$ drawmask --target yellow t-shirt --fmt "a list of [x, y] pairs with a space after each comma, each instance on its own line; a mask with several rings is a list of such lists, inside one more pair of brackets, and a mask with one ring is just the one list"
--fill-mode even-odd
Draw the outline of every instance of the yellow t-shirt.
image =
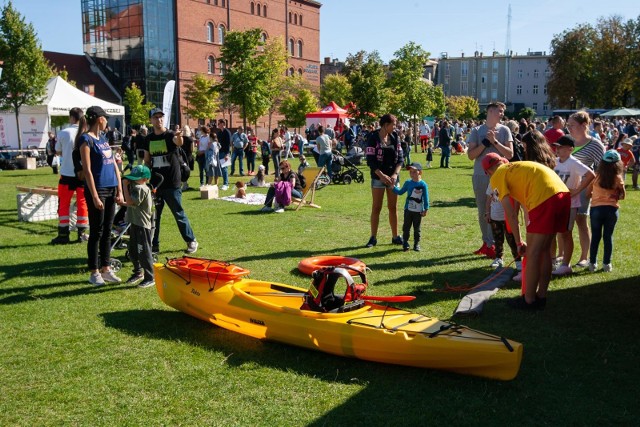
[[569, 191], [558, 175], [551, 169], [539, 163], [528, 161], [520, 161], [501, 165], [495, 171], [491, 177], [490, 184], [493, 189], [497, 190], [499, 199], [501, 200], [508, 195], [519, 202], [529, 211], [535, 208], [556, 194]]

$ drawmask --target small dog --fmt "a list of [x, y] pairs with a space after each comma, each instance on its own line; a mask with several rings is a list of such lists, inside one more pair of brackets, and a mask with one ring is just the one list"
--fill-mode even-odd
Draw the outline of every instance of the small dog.
[[246, 198], [246, 192], [245, 183], [241, 181], [237, 181], [235, 185], [236, 189], [235, 197], [238, 198]]

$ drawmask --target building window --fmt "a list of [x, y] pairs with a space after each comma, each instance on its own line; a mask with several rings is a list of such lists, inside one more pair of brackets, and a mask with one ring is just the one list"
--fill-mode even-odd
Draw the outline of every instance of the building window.
[[295, 71], [294, 72], [294, 68], [292, 67], [290, 67], [287, 74], [289, 75], [287, 76], [293, 76]]
[[532, 105], [533, 111], [534, 109], [537, 113], [538, 107], [538, 103], [533, 103]]
[[498, 71], [498, 60], [494, 59], [492, 62], [492, 69], [494, 73], [497, 73]]
[[547, 112], [548, 108], [548, 103], [544, 102], [546, 103], [543, 103], [543, 112]]
[[214, 5], [217, 6], [219, 5], [219, 1], [218, 0], [214, 0]]
[[491, 99], [492, 101], [496, 101], [498, 98], [497, 93], [497, 89], [492, 89], [491, 94]]
[[522, 93], [522, 85], [517, 85], [516, 88], [516, 93], [517, 95], [521, 95]]
[[261, 15], [261, 6], [258, 2], [257, 7], [257, 15]]
[[302, 68], [300, 68], [298, 69], [298, 73], [301, 77], [303, 73], [303, 72]]
[[251, 2], [250, 7], [250, 12], [253, 16], [255, 13], [255, 6], [254, 2]]
[[468, 82], [464, 81], [462, 81], [461, 84], [461, 93], [462, 95], [466, 95], [468, 92]]
[[220, 60], [218, 63], [219, 70], [219, 74], [222, 75], [224, 75], [224, 63]]
[[207, 22], [207, 41], [209, 42], [213, 42], [214, 40], [214, 24], [209, 22], [208, 24]]
[[488, 62], [485, 58], [485, 60], [482, 60], [482, 70], [487, 70], [488, 66]]
[[292, 12], [289, 12], [289, 23], [292, 24], [293, 22], [293, 18], [292, 20], [293, 15]]
[[517, 72], [517, 77], [519, 78], [523, 78], [523, 71], [522, 69], [518, 69]]
[[550, 74], [550, 69], [546, 68], [544, 73], [546, 78], [549, 78], [551, 73]]
[[215, 72], [215, 59], [213, 56], [209, 56], [207, 60], [208, 75], [209, 74], [214, 74]]
[[220, 24], [218, 28], [218, 38], [219, 44], [224, 44], [225, 29], [224, 25]]
[[543, 92], [546, 96], [547, 92], [547, 85], [546, 83], [543, 87]]
[[263, 16], [266, 17], [267, 17], [267, 7], [265, 4], [263, 7]]
[[538, 95], [539, 89], [538, 85], [533, 85], [532, 94], [536, 95], [537, 93]]
[[298, 57], [301, 58], [303, 57], [303, 44], [301, 40], [300, 39], [297, 43], [298, 51]]
[[302, 15], [299, 15], [299, 25], [302, 26], [303, 24], [303, 19]]
[[221, 0], [221, 3], [222, 7], [226, 7], [226, 0]]
[[267, 39], [268, 38], [266, 33], [264, 32], [262, 33], [261, 34], [260, 39], [262, 43], [266, 43]]
[[498, 75], [496, 74], [492, 74], [492, 81], [493, 85], [497, 85], [498, 81]]
[[298, 15], [296, 14], [294, 14], [294, 25], [297, 25], [298, 23]]
[[481, 100], [482, 102], [486, 102], [487, 100], [487, 90], [485, 89], [481, 89]]
[[294, 56], [294, 45], [295, 43], [293, 39], [290, 39], [289, 42], [289, 52], [290, 56]]
[[461, 61], [461, 76], [463, 77], [467, 77], [468, 75], [468, 63], [467, 61], [463, 61], [462, 63]]
[[539, 71], [536, 69], [534, 69], [533, 76], [535, 78], [539, 78]]

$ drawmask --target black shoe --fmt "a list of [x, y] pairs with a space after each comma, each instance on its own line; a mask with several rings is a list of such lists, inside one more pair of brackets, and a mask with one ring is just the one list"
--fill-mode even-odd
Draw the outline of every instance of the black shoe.
[[57, 237], [51, 240], [50, 244], [55, 245], [68, 244], [70, 243], [69, 236], [67, 235], [58, 235]]
[[405, 252], [409, 251], [410, 247], [408, 243], [404, 242], [406, 243], [403, 243], [403, 251], [405, 251]]
[[413, 250], [417, 252], [420, 252], [421, 250], [421, 248], [419, 244], [415, 244], [417, 245], [414, 245]]
[[143, 280], [144, 276], [142, 273], [133, 273], [127, 280], [125, 283], [128, 284], [134, 284], [142, 280]]
[[369, 248], [373, 247], [377, 245], [377, 238], [372, 236], [369, 240], [367, 244], [366, 245], [367, 248]]
[[539, 309], [539, 305], [538, 305], [537, 301], [532, 303], [527, 303], [524, 296], [521, 296], [516, 298], [508, 300], [507, 305], [512, 308], [521, 310], [530, 311], [534, 311]]
[[403, 240], [400, 236], [396, 236], [392, 238], [391, 242], [392, 244], [401, 245], [403, 244]]
[[155, 285], [155, 281], [152, 279], [147, 279], [149, 280], [145, 280], [138, 285], [138, 288], [146, 288], [151, 287]]
[[152, 246], [152, 252], [155, 253], [159, 253], [159, 246]]

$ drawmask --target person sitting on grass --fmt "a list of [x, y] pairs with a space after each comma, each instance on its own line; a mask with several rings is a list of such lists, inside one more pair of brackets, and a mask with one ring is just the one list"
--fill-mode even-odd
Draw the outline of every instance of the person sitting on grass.
[[[508, 163], [507, 159], [496, 153], [488, 153], [482, 160], [482, 167], [490, 178], [490, 186], [496, 191], [503, 207], [507, 221], [514, 235], [519, 255], [527, 257], [524, 269], [525, 289], [524, 295], [508, 302], [509, 306], [518, 309], [533, 310], [542, 309], [546, 306], [547, 290], [551, 277], [552, 264], [550, 254], [551, 246], [556, 234], [567, 231], [569, 222], [571, 201], [569, 190], [556, 173], [551, 169], [536, 162], [526, 161]], [[509, 200], [509, 197], [523, 205], [529, 214], [529, 221], [526, 227], [526, 242], [522, 240], [516, 211]]]
[[134, 268], [133, 273], [126, 283], [133, 284], [140, 282], [138, 288], [146, 288], [154, 285], [154, 280], [152, 250], [152, 211], [153, 203], [151, 190], [147, 184], [151, 176], [150, 169], [144, 165], [138, 165], [133, 168], [130, 174], [125, 176], [123, 188], [124, 196], [124, 202], [119, 204], [127, 207], [127, 221], [130, 225], [129, 255]]

